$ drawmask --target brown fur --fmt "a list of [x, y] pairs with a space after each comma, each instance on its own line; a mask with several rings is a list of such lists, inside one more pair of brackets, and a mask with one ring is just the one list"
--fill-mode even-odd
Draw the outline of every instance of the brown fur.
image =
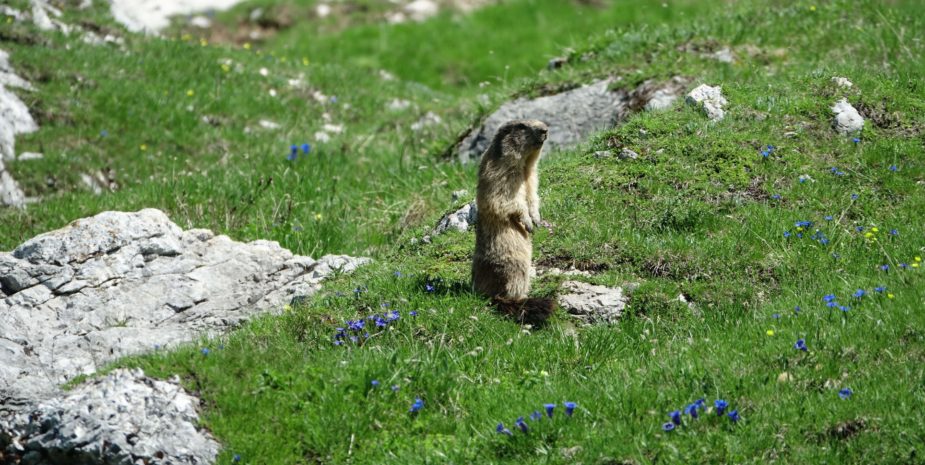
[[534, 228], [540, 225], [537, 163], [548, 128], [544, 123], [534, 120], [513, 120], [501, 126], [489, 147], [482, 156], [479, 172], [477, 195], [478, 220], [476, 224], [476, 246], [473, 258], [472, 275], [474, 290], [494, 300], [499, 310], [523, 323], [538, 324], [550, 316], [555, 308], [554, 300], [528, 299], [530, 284], [529, 274], [532, 258], [532, 235]]

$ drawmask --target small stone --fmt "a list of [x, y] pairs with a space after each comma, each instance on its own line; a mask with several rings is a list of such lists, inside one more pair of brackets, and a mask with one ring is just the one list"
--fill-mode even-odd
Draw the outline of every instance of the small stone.
[[603, 151], [597, 151], [593, 154], [595, 158], [602, 159], [608, 158], [612, 157], [612, 153], [609, 151], [605, 150]]
[[445, 215], [438, 223], [432, 232], [430, 236], [436, 236], [450, 230], [464, 232], [477, 222], [477, 209], [476, 202], [473, 200], [456, 211]]
[[636, 159], [640, 156], [635, 152], [627, 148], [622, 148], [620, 153], [618, 157], [623, 160], [630, 159]]
[[831, 108], [835, 115], [833, 122], [833, 128], [839, 133], [843, 135], [849, 135], [861, 131], [864, 126], [864, 119], [854, 107], [845, 99], [841, 99]]
[[404, 12], [414, 21], [423, 21], [438, 14], [439, 9], [438, 5], [432, 0], [414, 0], [403, 8]]
[[578, 281], [567, 281], [562, 284], [563, 292], [558, 298], [558, 304], [570, 314], [588, 324], [597, 322], [612, 323], [619, 320], [627, 304], [628, 298], [624, 293], [622, 288], [611, 288], [597, 285], [593, 285]]
[[547, 70], [555, 70], [560, 68], [567, 63], [567, 57], [556, 57], [549, 60], [547, 64]]
[[402, 111], [407, 109], [411, 107], [411, 102], [404, 99], [400, 99], [396, 98], [396, 99], [391, 100], [387, 106], [388, 109], [392, 111]]
[[318, 18], [325, 18], [330, 15], [332, 11], [332, 7], [325, 3], [319, 3], [315, 8], [315, 13]]
[[787, 383], [792, 381], [793, 379], [792, 375], [787, 372], [783, 372], [778, 376], [777, 381], [780, 383]]
[[38, 160], [43, 158], [43, 154], [35, 152], [24, 152], [19, 155], [17, 160], [19, 161]]
[[281, 124], [270, 120], [262, 119], [258, 121], [258, 124], [261, 128], [269, 130], [276, 130], [281, 128]]
[[704, 84], [694, 89], [687, 95], [686, 100], [687, 104], [700, 108], [712, 121], [719, 121], [723, 119], [725, 115], [724, 107], [728, 103], [722, 94], [720, 86], [715, 87]]
[[734, 62], [735, 58], [733, 53], [727, 46], [717, 51], [711, 55], [712, 58], [720, 62], [730, 64]]
[[842, 77], [832, 77], [831, 81], [837, 86], [842, 88], [849, 89], [853, 87], [853, 83], [846, 78]]
[[203, 15], [197, 15], [190, 18], [189, 24], [194, 27], [204, 29], [210, 28], [212, 23], [210, 19]]

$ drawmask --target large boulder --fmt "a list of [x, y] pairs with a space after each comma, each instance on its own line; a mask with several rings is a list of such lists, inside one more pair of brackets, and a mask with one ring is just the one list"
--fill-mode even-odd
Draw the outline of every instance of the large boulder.
[[293, 254], [275, 242], [259, 240], [244, 244], [206, 230], [182, 230], [161, 211], [147, 209], [132, 213], [107, 211], [29, 240], [10, 252], [0, 252], [0, 432], [9, 429], [9, 414], [32, 410], [41, 402], [63, 402], [58, 386], [79, 375], [91, 374], [116, 358], [192, 341], [201, 336], [216, 334], [234, 327], [260, 313], [281, 311], [285, 305], [315, 293], [323, 280], [338, 270], [348, 272], [369, 261], [365, 258], [330, 255], [317, 260]]
[[545, 122], [550, 128], [543, 152], [572, 148], [585, 141], [595, 132], [612, 127], [630, 114], [641, 110], [654, 98], [660, 99], [653, 106], [660, 109], [670, 105], [670, 96], [677, 94], [686, 84], [687, 80], [678, 76], [664, 82], [647, 81], [634, 88], [616, 88], [620, 81], [616, 79], [605, 79], [562, 92], [531, 99], [519, 98], [504, 104], [464, 137], [457, 148], [458, 157], [463, 163], [478, 159], [488, 146], [500, 126], [512, 119], [536, 119]]

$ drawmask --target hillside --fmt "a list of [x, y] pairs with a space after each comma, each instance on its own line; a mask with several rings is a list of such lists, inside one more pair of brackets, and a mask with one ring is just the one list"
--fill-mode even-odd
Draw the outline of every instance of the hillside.
[[[5, 161], [7, 170], [34, 204], [0, 210], [0, 250], [11, 250], [33, 236], [105, 210], [161, 209], [183, 229], [208, 228], [237, 240], [270, 239], [299, 255], [369, 255], [374, 261], [350, 274], [336, 274], [316, 293], [222, 335], [120, 360], [100, 371], [135, 367], [160, 380], [176, 376], [201, 402], [201, 425], [222, 444], [216, 463], [920, 463], [925, 430], [919, 409], [925, 399], [925, 263], [925, 90], [921, 5], [917, 2], [574, 2], [511, 0], [464, 11], [448, 7], [429, 19], [391, 24], [376, 3], [320, 18], [315, 3], [253, 1], [216, 14], [202, 31], [179, 18], [159, 36], [127, 32], [98, 1], [86, 11], [63, 5], [61, 21], [122, 38], [123, 43], [95, 44], [9, 16], [0, 36], [12, 68], [36, 89], [15, 92], [25, 103], [40, 129], [16, 136], [16, 153], [41, 152], [42, 159]], [[563, 309], [543, 328], [525, 328], [501, 317], [468, 287], [473, 232], [432, 233], [441, 216], [467, 204], [474, 194], [476, 166], [457, 162], [455, 144], [507, 101], [556, 95], [604, 79], [611, 91], [629, 94], [622, 120], [574, 146], [546, 153], [540, 167], [542, 214], [551, 225], [534, 234], [535, 296], [562, 296], [574, 280], [621, 290], [620, 318], [588, 324]], [[683, 97], [702, 84], [721, 87], [725, 116], [713, 119]], [[684, 88], [663, 110], [645, 109], [631, 99], [672, 81]], [[844, 98], [865, 120], [861, 131], [838, 132], [832, 107]], [[259, 40], [234, 32], [260, 27]], [[26, 12], [29, 2], [13, 0], [11, 7]], [[681, 411], [677, 427], [669, 414]]]

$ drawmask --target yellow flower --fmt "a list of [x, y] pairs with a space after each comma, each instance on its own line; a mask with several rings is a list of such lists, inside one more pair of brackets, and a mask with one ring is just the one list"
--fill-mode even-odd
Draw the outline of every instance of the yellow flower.
[[230, 66], [226, 64], [222, 64], [221, 67], [223, 71], [227, 73], [228, 72], [230, 71]]
[[921, 262], [922, 260], [923, 259], [919, 256], [914, 257], [914, 259], [916, 262]]
[[774, 336], [775, 332], [772, 330], [770, 329], [766, 331], [767, 336]]
[[142, 151], [146, 151], [147, 149], [147, 145], [145, 144], [141, 144], [139, 147], [140, 150]]
[[920, 264], [916, 262], [917, 263], [913, 263], [910, 265], [914, 268], [919, 268]]
[[201, 38], [200, 40], [200, 44], [202, 47], [206, 47], [208, 44], [208, 40], [204, 38]]
[[888, 299], [892, 299], [894, 298], [894, 294], [890, 293], [888, 293], [887, 296]]
[[316, 213], [314, 216], [315, 220], [320, 221], [322, 219], [322, 215], [320, 213]]
[[189, 41], [191, 39], [191, 35], [189, 34], [184, 34], [181, 36], [181, 40], [185, 41]]
[[814, 5], [809, 7], [810, 11], [816, 11], [816, 6]]
[[286, 312], [290, 312], [292, 309], [292, 307], [288, 304], [284, 306], [284, 311]]
[[880, 232], [879, 231], [877, 227], [876, 227], [874, 227], [870, 230], [874, 233]]
[[303, 65], [308, 66], [310, 62], [308, 58], [306, 57], [302, 57], [302, 61]]
[[190, 97], [192, 97], [194, 95], [194, 91], [192, 89], [188, 89], [186, 92], [186, 95]]
[[246, 42], [243, 44], [243, 48], [246, 50], [250, 50], [251, 48], [251, 44], [248, 42]]
[[13, 19], [12, 17], [7, 17], [7, 21], [5, 22], [9, 23], [7, 24], [12, 23]]
[[867, 238], [871, 238], [873, 235], [874, 234], [870, 232], [866, 232], [864, 236]]
[[799, 232], [802, 232], [804, 229], [802, 227], [798, 227], [795, 229]]

